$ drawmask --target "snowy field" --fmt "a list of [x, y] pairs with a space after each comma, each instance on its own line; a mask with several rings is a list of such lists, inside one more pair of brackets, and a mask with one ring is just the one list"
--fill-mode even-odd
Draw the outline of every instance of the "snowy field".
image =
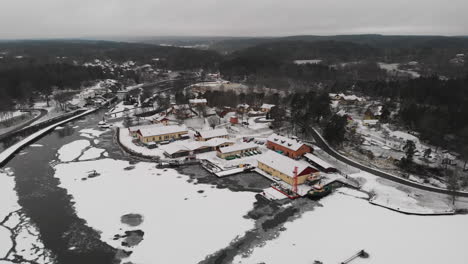
[[408, 70], [403, 70], [399, 69], [400, 64], [398, 63], [385, 63], [379, 62], [378, 64], [380, 68], [387, 71], [387, 72], [394, 73], [400, 73], [407, 74], [413, 78], [419, 78], [420, 76], [420, 74], [414, 71]]
[[[91, 161], [65, 163], [57, 165], [55, 176], [60, 179], [62, 185], [73, 197], [78, 216], [86, 220], [90, 226], [102, 232], [101, 239], [114, 247], [133, 251], [132, 255], [123, 262], [130, 261], [134, 263], [196, 263], [202, 260], [208, 255], [226, 246], [234, 239], [253, 227], [254, 221], [243, 217], [252, 207], [255, 200], [253, 192], [232, 192], [226, 189], [218, 189], [210, 185], [190, 183], [188, 176], [178, 174], [175, 170], [156, 169], [153, 163], [139, 163], [133, 165], [126, 161], [107, 159]], [[144, 230], [143, 242], [132, 248], [121, 245], [122, 239], [113, 240], [115, 235], [123, 235], [125, 231]], [[140, 214], [145, 218], [141, 226], [131, 227], [121, 223], [121, 217], [127, 214]], [[96, 170], [100, 175], [94, 178], [86, 178], [90, 170]]]
[[237, 264], [256, 264], [260, 263], [277, 264], [289, 263], [292, 259], [296, 264], [312, 264], [316, 260], [326, 263], [340, 263], [359, 251], [363, 249], [370, 254], [370, 258], [353, 260], [352, 264], [380, 264], [413, 263], [438, 264], [440, 263], [463, 264], [467, 263], [468, 255], [466, 248], [468, 241], [468, 216], [436, 216], [432, 217], [412, 216], [396, 213], [370, 204], [365, 200], [351, 197], [347, 194], [336, 193], [320, 201], [324, 206], [305, 213], [300, 219], [285, 224], [286, 231], [282, 232], [276, 239], [266, 242], [265, 246], [253, 250], [252, 254], [248, 257], [237, 256], [233, 262]]

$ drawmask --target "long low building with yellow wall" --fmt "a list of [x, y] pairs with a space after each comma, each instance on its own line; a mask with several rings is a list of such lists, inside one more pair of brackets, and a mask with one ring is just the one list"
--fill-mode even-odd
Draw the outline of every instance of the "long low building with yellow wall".
[[188, 134], [188, 129], [184, 126], [173, 125], [171, 126], [154, 126], [140, 127], [137, 133], [139, 140], [143, 143], [153, 142], [157, 142], [181, 139], [183, 136]]
[[217, 156], [221, 158], [224, 158], [237, 155], [241, 155], [247, 152], [255, 151], [259, 148], [256, 144], [252, 143], [239, 143], [241, 144], [236, 144], [231, 146], [219, 148], [217, 152]]
[[312, 167], [277, 153], [273, 151], [268, 151], [262, 155], [258, 157], [258, 168], [274, 177], [276, 177], [293, 186], [294, 180], [294, 169], [297, 167], [298, 184], [302, 184], [306, 181], [309, 176], [318, 176], [319, 172], [318, 170]]

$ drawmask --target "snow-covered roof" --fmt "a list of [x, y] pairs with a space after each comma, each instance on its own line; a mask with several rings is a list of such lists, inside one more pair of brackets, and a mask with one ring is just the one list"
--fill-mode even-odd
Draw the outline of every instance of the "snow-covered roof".
[[346, 111], [345, 110], [341, 110], [336, 113], [336, 114], [340, 116], [345, 116], [346, 115]]
[[390, 134], [390, 136], [405, 140], [410, 140], [414, 142], [414, 143], [418, 143], [420, 139], [415, 136], [405, 132], [399, 131], [391, 131]]
[[314, 155], [310, 153], [306, 153], [304, 156], [308, 159], [316, 164], [321, 167], [325, 169], [331, 168], [335, 168], [334, 167], [325, 161]]
[[185, 132], [186, 133], [188, 133], [187, 128], [184, 126], [172, 125], [170, 126], [150, 126], [142, 128], [139, 129], [139, 131], [143, 137], [153, 136], [169, 134]]
[[189, 103], [192, 104], [200, 104], [205, 103], [205, 104], [207, 103], [207, 99], [189, 99]]
[[248, 108], [251, 107], [247, 104], [240, 104], [236, 107], [241, 108]]
[[224, 138], [213, 138], [204, 142], [209, 146], [214, 147], [216, 147], [222, 144], [229, 143], [234, 143], [234, 142]]
[[364, 101], [364, 98], [359, 97], [355, 95], [346, 95], [342, 93], [338, 94], [333, 93], [329, 93], [329, 96], [333, 98], [340, 98], [347, 101]]
[[222, 153], [229, 153], [243, 150], [247, 149], [258, 148], [258, 147], [256, 144], [252, 143], [239, 143], [241, 144], [237, 144], [230, 146], [221, 148], [218, 150]]
[[270, 109], [274, 107], [276, 105], [272, 104], [262, 104], [261, 108], [264, 109]]
[[228, 133], [226, 129], [225, 128], [222, 128], [218, 129], [208, 130], [198, 131], [201, 137], [205, 139], [215, 138], [217, 137], [228, 136]]
[[380, 121], [377, 119], [367, 119], [369, 120], [365, 120], [361, 121], [364, 123], [362, 124], [375, 125]]
[[136, 126], [130, 127], [127, 129], [131, 132], [136, 132], [141, 129], [143, 128], [147, 128], [155, 126], [156, 125], [146, 125], [144, 126]]
[[161, 149], [165, 151], [167, 154], [171, 155], [178, 152], [185, 151], [192, 151], [203, 148], [208, 148], [215, 147], [219, 145], [227, 142], [231, 142], [231, 141], [224, 139], [217, 138], [207, 141], [178, 141], [167, 145], [161, 146]]
[[161, 146], [161, 149], [165, 151], [167, 154], [172, 155], [175, 153], [183, 151], [188, 151], [190, 150], [186, 147], [177, 143], [172, 143], [174, 144], [170, 144], [163, 146]]
[[282, 146], [291, 150], [296, 151], [301, 147], [305, 144], [304, 143], [296, 139], [292, 139], [276, 134], [272, 134], [266, 139], [271, 142]]
[[265, 153], [257, 158], [257, 161], [262, 163], [290, 177], [294, 177], [294, 168], [297, 167], [298, 174], [302, 173], [306, 168], [311, 167], [292, 159], [288, 157], [277, 153], [273, 151], [266, 151]]

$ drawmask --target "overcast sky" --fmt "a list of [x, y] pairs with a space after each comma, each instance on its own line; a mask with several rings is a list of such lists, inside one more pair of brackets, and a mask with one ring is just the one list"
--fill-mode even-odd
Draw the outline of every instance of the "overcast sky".
[[305, 34], [320, 35], [369, 33], [392, 34], [411, 34], [468, 35], [468, 0], [0, 0], [0, 38], [42, 38], [102, 36], [155, 36], [159, 35], [250, 36], [277, 36]]

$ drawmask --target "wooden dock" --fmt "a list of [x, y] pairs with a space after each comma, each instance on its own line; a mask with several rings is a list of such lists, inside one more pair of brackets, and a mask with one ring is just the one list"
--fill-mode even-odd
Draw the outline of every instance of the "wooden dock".
[[356, 259], [357, 258], [368, 258], [369, 254], [363, 250], [361, 250], [346, 260], [340, 263], [343, 264], [347, 264]]

